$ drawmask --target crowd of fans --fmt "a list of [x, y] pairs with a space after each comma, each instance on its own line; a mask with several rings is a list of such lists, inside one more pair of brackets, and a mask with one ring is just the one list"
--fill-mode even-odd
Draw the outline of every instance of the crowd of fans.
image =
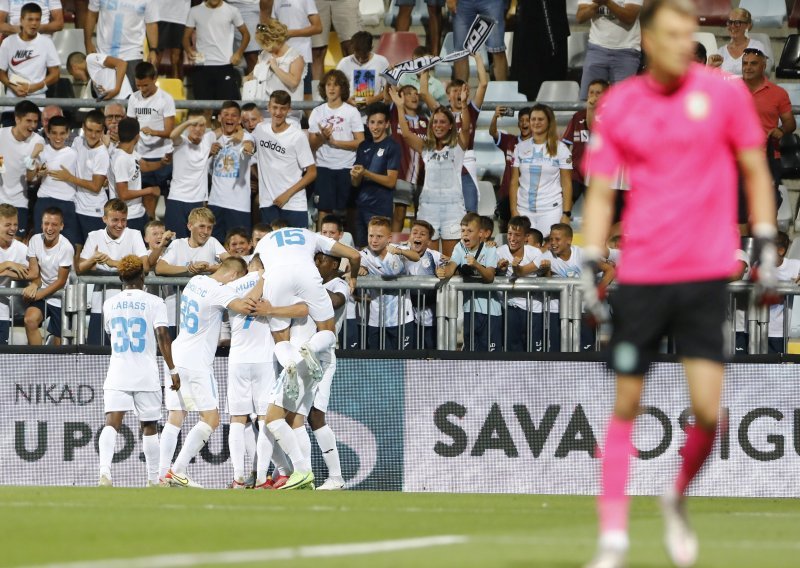
[[[60, 337], [59, 299], [53, 295], [65, 286], [69, 272], [112, 271], [125, 254], [139, 255], [157, 275], [212, 273], [224, 257], [249, 255], [258, 240], [278, 227], [310, 227], [364, 249], [363, 274], [461, 276], [489, 283], [497, 275], [575, 277], [581, 272], [581, 248], [572, 245], [572, 207], [586, 189], [584, 155], [600, 99], [609, 86], [642, 69], [638, 15], [643, 0], [579, 0], [577, 21], [591, 26], [580, 92], [586, 104], [560, 133], [554, 111], [543, 103], [518, 111], [497, 107], [488, 132], [506, 157], [506, 170], [496, 189], [498, 207], [494, 218], [479, 216], [478, 170], [474, 150], [478, 117], [490, 80], [489, 62], [473, 54], [478, 84], [470, 86], [468, 57], [454, 63], [452, 79], [444, 84], [429, 72], [405, 76], [395, 88], [381, 76], [389, 61], [373, 51], [373, 35], [359, 28], [356, 0], [219, 0], [159, 2], [155, 0], [89, 1], [75, 23], [85, 31], [85, 52], [74, 52], [63, 62], [74, 80], [88, 82], [95, 98], [115, 101], [87, 114], [77, 129], [56, 105], [40, 109], [25, 98], [43, 95], [59, 81], [62, 62], [49, 35], [64, 27], [59, 0], [11, 1], [7, 12], [0, 1], [0, 82], [21, 102], [4, 115], [0, 138], [0, 285], [27, 279], [25, 323], [29, 344], [42, 343], [39, 327], [48, 315], [51, 336]], [[752, 22], [747, 10], [735, 9], [727, 22], [732, 40], [715, 55], [698, 50], [698, 59], [744, 79], [759, 110], [776, 185], [780, 180], [779, 140], [797, 128], [787, 93], [767, 79], [765, 48], [745, 35]], [[509, 350], [558, 350], [559, 333], [545, 334], [544, 313], [550, 313], [549, 329], [559, 327], [557, 300], [545, 311], [540, 297], [514, 297], [504, 308], [492, 294], [482, 294], [464, 303], [469, 348], [494, 350], [507, 332]], [[407, 295], [385, 294], [372, 300], [368, 314], [361, 314], [351, 299], [342, 346], [360, 346], [361, 325], [367, 326], [367, 346], [435, 347], [433, 306], [416, 306]], [[486, 45], [495, 81], [519, 77], [521, 90], [527, 87], [519, 67], [509, 69], [504, 46], [505, 2], [501, 0], [446, 0], [457, 46], [477, 13], [497, 21]], [[187, 78], [196, 99], [220, 101], [216, 110], [191, 110], [179, 124], [174, 97], [157, 85], [159, 66], [167, 62], [167, 75]], [[552, 32], [567, 24], [564, 1], [544, 2], [552, 11], [519, 6], [516, 25], [547, 26]], [[428, 41], [413, 56], [439, 53], [443, 25], [441, 0], [429, 0]], [[337, 30], [344, 55], [336, 69], [322, 72], [330, 28]], [[101, 342], [101, 295], [93, 299], [89, 342]], [[539, 82], [566, 74], [566, 63], [532, 68]], [[0, 298], [0, 343], [7, 342], [10, 323], [9, 301]], [[309, 113], [292, 108], [292, 102], [311, 98], [315, 80], [322, 103]], [[408, 29], [412, 2], [398, 1], [397, 30]], [[601, 277], [610, 282], [619, 253], [614, 239]], [[501, 116], [517, 116], [519, 134], [502, 133], [496, 124]], [[567, 32], [549, 36], [555, 54], [564, 51]], [[592, 349], [595, 342], [587, 325], [581, 345]], [[617, 189], [627, 190], [623, 171]], [[414, 208], [409, 234], [407, 213]]]

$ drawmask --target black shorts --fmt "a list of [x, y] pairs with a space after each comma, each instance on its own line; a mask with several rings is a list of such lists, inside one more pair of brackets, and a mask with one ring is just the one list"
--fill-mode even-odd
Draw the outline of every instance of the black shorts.
[[158, 22], [158, 48], [160, 52], [167, 49], [182, 49], [182, 41], [185, 29], [185, 25], [171, 22]]
[[659, 285], [620, 285], [610, 298], [614, 330], [611, 339], [611, 366], [617, 373], [631, 375], [642, 375], [646, 373], [657, 352], [662, 338], [668, 335], [674, 338], [678, 356], [725, 362], [725, 327], [728, 299], [725, 280], [710, 281]]

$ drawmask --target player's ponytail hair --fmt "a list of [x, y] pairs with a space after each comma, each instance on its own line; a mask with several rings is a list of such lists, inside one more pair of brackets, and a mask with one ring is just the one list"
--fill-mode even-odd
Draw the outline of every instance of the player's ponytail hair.
[[541, 112], [546, 116], [548, 123], [548, 128], [546, 138], [546, 146], [547, 154], [551, 157], [556, 157], [558, 152], [559, 137], [556, 118], [553, 109], [549, 106], [542, 104], [536, 104], [530, 109], [531, 115], [535, 112]]
[[119, 277], [123, 283], [128, 283], [143, 278], [144, 268], [142, 260], [138, 257], [134, 255], [129, 255], [122, 258], [119, 262], [118, 269]]

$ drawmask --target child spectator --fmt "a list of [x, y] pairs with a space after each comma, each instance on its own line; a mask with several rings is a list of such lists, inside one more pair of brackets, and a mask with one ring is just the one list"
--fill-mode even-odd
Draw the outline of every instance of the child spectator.
[[526, 231], [526, 245], [539, 249], [542, 253], [546, 252], [549, 248], [549, 244], [550, 243], [546, 244], [542, 232], [537, 229], [531, 228]]
[[360, 114], [357, 109], [345, 102], [350, 97], [350, 88], [347, 77], [340, 70], [331, 70], [325, 74], [319, 84], [319, 92], [325, 104], [315, 107], [309, 118], [309, 138], [311, 146], [316, 155], [317, 177], [314, 185], [320, 219], [334, 212], [341, 213], [347, 208], [351, 190], [350, 172], [355, 162], [356, 152], [364, 137], [364, 129]]
[[[466, 213], [461, 222], [461, 230], [462, 238], [449, 261], [437, 269], [437, 276], [443, 279], [451, 277], [457, 270], [466, 281], [489, 283], [494, 281], [497, 264], [497, 248], [486, 246], [480, 239], [481, 217], [474, 213]], [[464, 294], [467, 299], [464, 304], [464, 349], [474, 351], [495, 351], [502, 340], [501, 307], [492, 292], [467, 292]]]
[[47, 126], [48, 139], [49, 143], [42, 152], [39, 159], [40, 167], [28, 171], [28, 180], [32, 182], [33, 176], [38, 177], [42, 180], [37, 193], [37, 199], [34, 209], [34, 220], [41, 220], [45, 209], [58, 208], [61, 212], [64, 235], [70, 243], [79, 241], [79, 227], [75, 209], [76, 192], [75, 185], [69, 181], [75, 175], [76, 169], [77, 152], [72, 148], [66, 146], [66, 141], [69, 131], [69, 123], [67, 119], [60, 116], [52, 117]]
[[[800, 260], [785, 258], [791, 244], [789, 237], [786, 233], [781, 231], [777, 234], [776, 242], [778, 257], [776, 275], [777, 281], [786, 281], [794, 283], [800, 283]], [[784, 353], [784, 318], [786, 317], [783, 300], [780, 303], [770, 306], [769, 323], [768, 329], [769, 335], [768, 344], [770, 353]], [[787, 316], [791, 319], [791, 299]]]
[[14, 108], [15, 126], [0, 128], [0, 170], [4, 170], [0, 187], [0, 204], [6, 204], [13, 205], [15, 209], [13, 217], [18, 219], [17, 230], [17, 236], [21, 238], [26, 234], [29, 220], [28, 199], [28, 190], [26, 178], [26, 165], [32, 165], [31, 157], [34, 152], [41, 152], [44, 145], [44, 139], [35, 132], [39, 122], [40, 114], [39, 108], [27, 99], [16, 104]]
[[[423, 140], [427, 137], [428, 123], [428, 117], [419, 113], [420, 98], [417, 88], [410, 85], [402, 86], [398, 91], [402, 105], [397, 105], [392, 102], [389, 108], [391, 133], [392, 137], [400, 145], [400, 165], [393, 199], [394, 203], [393, 218], [393, 233], [398, 234], [403, 231], [408, 206], [413, 203], [414, 196], [418, 194], [423, 165], [420, 153], [408, 145], [404, 139], [398, 123], [398, 113], [403, 111], [409, 130]], [[401, 78], [410, 75], [405, 73]]]
[[[431, 111], [439, 106], [448, 104], [448, 99], [446, 90], [444, 84], [437, 78], [431, 75], [428, 70], [419, 74], [410, 73], [402, 74], [398, 82], [398, 88], [402, 91], [404, 86], [412, 86], [416, 90], [421, 92], [423, 84], [427, 81], [427, 88], [428, 98], [424, 101]], [[414, 49], [412, 53], [412, 58], [419, 58], [430, 54], [426, 46], [421, 45]]]
[[388, 137], [389, 109], [384, 103], [377, 103], [367, 108], [367, 126], [371, 135], [371, 140], [365, 140], [359, 145], [354, 166], [350, 173], [353, 187], [357, 188], [356, 204], [357, 212], [356, 245], [362, 247], [367, 243], [367, 225], [373, 217], [393, 217], [393, 195], [400, 165], [400, 148], [392, 137]]
[[[361, 335], [359, 324], [361, 320], [358, 316], [356, 299], [352, 294], [348, 296], [345, 317], [345, 323], [342, 331], [339, 335], [339, 344], [340, 348], [354, 349], [359, 348]], [[321, 234], [343, 244], [354, 247], [352, 235], [344, 230], [344, 225], [341, 218], [335, 215], [328, 215], [321, 219]], [[350, 267], [347, 259], [341, 259], [339, 268], [349, 285], [351, 281]]]
[[250, 174], [251, 158], [255, 151], [253, 136], [241, 126], [241, 112], [239, 104], [234, 101], [224, 101], [219, 114], [220, 131], [211, 149], [212, 158], [211, 167], [211, 185], [208, 201], [208, 206], [214, 214], [216, 219], [213, 236], [218, 240], [223, 240], [229, 230], [239, 227], [249, 229], [251, 225], [251, 201]]
[[154, 269], [156, 264], [171, 243], [176, 237], [175, 232], [167, 230], [163, 221], [155, 219], [150, 221], [145, 225], [144, 234], [144, 241], [150, 254], [150, 268]]
[[60, 74], [60, 59], [51, 37], [39, 33], [43, 9], [37, 4], [30, 2], [21, 7], [19, 32], [5, 38], [0, 47], [0, 81], [5, 87], [7, 92], [21, 98], [28, 97], [44, 96], [48, 87], [56, 83]]
[[[76, 272], [82, 274], [96, 270], [107, 274], [116, 272], [120, 259], [131, 254], [141, 258], [147, 271], [149, 266], [149, 258], [155, 257], [152, 253], [149, 257], [140, 231], [127, 227], [128, 207], [124, 200], [113, 198], [104, 205], [104, 218], [105, 228], [90, 233], [80, 254]], [[105, 300], [119, 293], [120, 286], [106, 285], [103, 292], [96, 287], [91, 300], [91, 310], [87, 342], [93, 345], [99, 345], [103, 341], [102, 328], [102, 305]], [[108, 338], [106, 334], [104, 343], [108, 345]], [[135, 126], [137, 121], [132, 120]]]
[[[9, 287], [11, 280], [26, 280], [28, 276], [28, 270], [27, 247], [15, 237], [18, 235], [18, 225], [17, 208], [7, 203], [0, 203], [0, 288]], [[8, 345], [11, 323], [10, 301], [8, 297], [0, 296], [0, 345]]]
[[74, 79], [81, 82], [90, 82], [94, 97], [102, 100], [127, 99], [133, 92], [131, 85], [126, 74], [127, 62], [109, 55], [94, 53], [86, 55], [81, 52], [73, 52], [67, 58], [67, 69]]
[[227, 253], [231, 256], [243, 258], [248, 263], [252, 250], [250, 245], [251, 241], [251, 236], [247, 230], [243, 228], [234, 228], [229, 231], [225, 239], [224, 246]]
[[489, 246], [495, 247], [496, 243], [492, 240], [492, 236], [494, 231], [494, 221], [491, 217], [487, 216], [480, 216], [480, 228], [479, 237], [481, 242], [485, 243]]
[[[400, 131], [408, 147], [421, 154], [426, 173], [417, 211], [417, 218], [429, 222], [435, 231], [434, 238], [441, 241], [441, 251], [446, 256], [451, 255], [460, 234], [459, 221], [465, 213], [464, 198], [461, 188], [462, 177], [461, 173], [466, 149], [469, 145], [469, 129], [457, 130], [456, 120], [449, 110], [440, 107], [433, 112], [428, 125], [427, 138], [423, 140], [410, 130], [407, 120], [403, 114], [398, 114]], [[461, 106], [462, 120], [466, 123], [470, 121], [467, 102], [469, 94], [468, 88], [464, 87], [461, 91]], [[390, 94], [395, 105], [399, 108], [403, 103], [395, 88], [390, 88]]]
[[[157, 75], [157, 68], [150, 63], [142, 62], [137, 65], [135, 71], [135, 92], [129, 97], [126, 116], [137, 118], [142, 135], [136, 148], [142, 161], [157, 163], [158, 168], [144, 174], [142, 181], [144, 187], [157, 186], [165, 196], [169, 191], [169, 183], [173, 175], [171, 162], [161, 166], [161, 161], [172, 152], [171, 134], [175, 126], [175, 118], [176, 112], [174, 98], [156, 85]], [[150, 217], [154, 217], [156, 199], [151, 199], [152, 209], [147, 211]]]
[[[414, 276], [435, 276], [437, 269], [442, 262], [442, 256], [440, 252], [429, 248], [434, 231], [430, 224], [422, 220], [417, 220], [413, 223], [407, 246], [421, 257], [419, 261], [407, 263], [408, 274]], [[424, 310], [421, 305], [414, 305], [415, 330], [415, 337], [418, 343], [416, 347], [420, 349], [437, 349], [435, 311], [436, 291], [422, 293], [425, 301]]]
[[150, 195], [156, 198], [160, 195], [160, 188], [156, 186], [142, 188], [143, 178], [135, 153], [135, 149], [140, 138], [138, 121], [132, 117], [121, 120], [118, 127], [119, 143], [113, 154], [112, 168], [114, 181], [114, 194], [127, 203], [127, 225], [131, 228], [141, 232], [147, 220], [143, 198]]
[[572, 159], [573, 205], [586, 190], [585, 171], [583, 165], [583, 156], [588, 145], [597, 107], [601, 97], [610, 85], [605, 79], [596, 79], [589, 84], [586, 108], [575, 113], [568, 124], [562, 137], [562, 141], [571, 149]]
[[174, 231], [179, 239], [188, 236], [186, 221], [190, 212], [198, 207], [202, 207], [208, 199], [208, 164], [211, 150], [216, 138], [213, 132], [206, 129], [206, 119], [202, 110], [194, 109], [189, 111], [187, 120], [175, 128], [170, 136], [173, 146], [173, 179], [167, 199], [164, 220], [167, 229]]
[[[543, 351], [543, 327], [541, 294], [529, 293], [509, 294], [505, 313], [506, 319], [506, 350], [512, 352], [523, 352], [528, 351], [539, 352]], [[497, 267], [498, 274], [512, 278], [535, 276], [542, 254], [538, 248], [525, 244], [527, 232], [531, 224], [527, 217], [517, 216], [509, 220], [506, 244], [497, 249], [498, 260]]]
[[[88, 113], [84, 119], [82, 136], [78, 136], [73, 142], [72, 149], [76, 152], [75, 169], [74, 175], [62, 169], [63, 180], [75, 185], [75, 210], [78, 228], [76, 239], [73, 243], [78, 254], [90, 232], [102, 229], [104, 225], [102, 219], [104, 206], [108, 199], [105, 187], [110, 166], [110, 157], [106, 147], [103, 143], [103, 127], [105, 119], [101, 111], [95, 110]], [[50, 172], [58, 180], [59, 172]]]
[[492, 137], [497, 147], [503, 151], [505, 158], [505, 167], [502, 179], [497, 190], [497, 210], [499, 215], [500, 227], [500, 232], [506, 232], [508, 221], [511, 215], [509, 196], [509, 188], [513, 165], [514, 152], [517, 145], [531, 137], [530, 120], [530, 108], [524, 108], [517, 111], [519, 135], [512, 135], [497, 129], [497, 120], [508, 109], [498, 106], [493, 114], [489, 129], [489, 133]]
[[[214, 215], [208, 208], [200, 207], [189, 212], [187, 226], [190, 236], [173, 240], [155, 266], [155, 274], [162, 276], [181, 276], [203, 274], [213, 274], [218, 269], [221, 262], [230, 256], [221, 243], [211, 235], [215, 221]], [[175, 337], [176, 294], [172, 294], [165, 299], [168, 315], [168, 326], [171, 334]]]
[[351, 43], [353, 50], [352, 55], [342, 58], [337, 65], [337, 69], [343, 72], [349, 83], [350, 97], [343, 97], [349, 104], [361, 108], [382, 100], [384, 95], [383, 90], [387, 81], [380, 74], [391, 66], [384, 56], [372, 52], [373, 42], [372, 33], [365, 31], [360, 31], [352, 36]]
[[[572, 245], [573, 231], [570, 225], [560, 223], [552, 226], [550, 233], [550, 250], [541, 257], [539, 275], [558, 278], [580, 278], [583, 264], [583, 250], [579, 247]], [[556, 352], [561, 350], [560, 333], [559, 300], [550, 300], [550, 318], [549, 322], [550, 332], [550, 351]], [[581, 327], [580, 351], [595, 351], [596, 330], [585, 322]], [[600, 285], [604, 287], [611, 283], [615, 275], [615, 269], [607, 262], [600, 262], [599, 266], [603, 275]]]
[[40, 6], [41, 10], [41, 20], [40, 33], [51, 35], [64, 29], [64, 13], [61, 0], [2, 0], [0, 3], [0, 33], [10, 35], [17, 32], [20, 29], [22, 8], [31, 1]]
[[44, 209], [41, 221], [41, 233], [32, 236], [28, 246], [28, 275], [30, 282], [23, 292], [23, 297], [29, 303], [24, 315], [24, 324], [29, 345], [42, 345], [42, 336], [39, 329], [45, 319], [50, 318], [47, 330], [54, 338], [54, 345], [60, 345], [62, 333], [61, 318], [61, 299], [53, 296], [65, 287], [73, 265], [75, 252], [73, 246], [62, 233], [64, 226], [62, 213], [57, 207]]
[[[372, 350], [381, 349], [407, 349], [411, 344], [414, 316], [409, 292], [377, 291], [373, 292], [369, 308], [368, 327], [368, 348]], [[395, 277], [407, 274], [407, 261], [415, 262], [420, 260], [419, 254], [409, 249], [402, 249], [391, 245], [391, 220], [387, 217], [373, 217], [368, 223], [368, 247], [362, 250], [361, 275], [371, 274], [386, 277]], [[402, 301], [402, 307], [397, 304]]]
[[260, 240], [272, 231], [271, 226], [265, 223], [258, 223], [253, 226], [253, 229], [251, 239], [251, 246], [253, 250], [254, 250]]

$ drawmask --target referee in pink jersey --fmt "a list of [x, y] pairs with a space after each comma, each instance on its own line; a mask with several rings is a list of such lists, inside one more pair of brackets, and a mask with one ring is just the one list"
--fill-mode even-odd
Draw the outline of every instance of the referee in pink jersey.
[[590, 178], [584, 221], [586, 278], [582, 283], [587, 310], [603, 314], [592, 275], [596, 274], [613, 215], [615, 197], [612, 182], [623, 167], [631, 184], [623, 214], [622, 258], [618, 268], [619, 289], [612, 297], [614, 333], [611, 342], [611, 365], [617, 374], [615, 406], [607, 430], [602, 462], [601, 493], [598, 503], [600, 530], [598, 553], [589, 568], [614, 568], [624, 566], [628, 547], [628, 498], [625, 493], [630, 459], [636, 452], [632, 440], [634, 420], [639, 411], [644, 376], [664, 334], [673, 335], [686, 374], [695, 422], [688, 428], [678, 477], [661, 501], [666, 527], [665, 545], [675, 566], [693, 566], [699, 546], [687, 520], [684, 493], [712, 450], [718, 420], [725, 361], [724, 338], [727, 299], [726, 282], [735, 269], [739, 236], [737, 230], [737, 164], [744, 180], [763, 293], [774, 280], [776, 220], [773, 186], [764, 151], [765, 138], [749, 92], [741, 81], [726, 80], [722, 74], [693, 62], [696, 19], [693, 0], [651, 0], [641, 11], [642, 46], [648, 62], [648, 72], [615, 85], [602, 100], [590, 142], [587, 165]]

